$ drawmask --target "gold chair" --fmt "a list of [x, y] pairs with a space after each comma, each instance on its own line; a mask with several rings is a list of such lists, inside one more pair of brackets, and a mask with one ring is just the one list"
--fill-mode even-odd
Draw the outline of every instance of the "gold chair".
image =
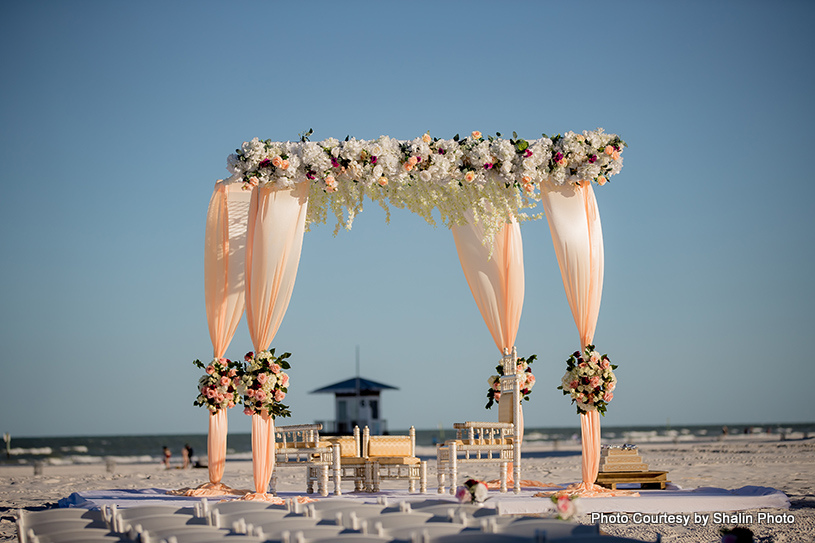
[[[346, 479], [351, 478], [354, 482], [354, 491], [357, 492], [361, 491], [365, 488], [367, 479], [366, 470], [366, 460], [362, 455], [361, 437], [359, 427], [355, 426], [353, 436], [327, 436], [322, 439], [339, 448], [339, 462], [334, 466], [335, 472], [335, 478]], [[340, 490], [337, 494], [342, 494]]]
[[370, 492], [379, 492], [382, 479], [399, 480], [407, 479], [410, 493], [416, 492], [416, 484], [418, 481], [421, 494], [426, 492], [426, 476], [427, 470], [426, 461], [421, 461], [415, 454], [415, 428], [411, 427], [408, 435], [396, 436], [391, 435], [383, 436], [370, 436], [367, 425], [363, 433], [363, 449], [367, 462], [369, 476], [367, 484]]

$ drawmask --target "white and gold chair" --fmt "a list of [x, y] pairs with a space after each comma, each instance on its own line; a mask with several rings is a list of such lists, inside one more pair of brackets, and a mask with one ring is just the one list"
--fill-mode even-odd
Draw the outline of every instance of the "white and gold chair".
[[426, 462], [419, 459], [415, 454], [415, 428], [411, 427], [408, 435], [398, 435], [370, 436], [367, 425], [363, 432], [363, 449], [367, 462], [369, 476], [368, 485], [369, 491], [380, 492], [381, 480], [408, 480], [409, 492], [415, 493], [417, 482], [421, 493], [426, 493], [427, 469]]
[[339, 462], [334, 467], [335, 470], [339, 470], [339, 474], [334, 476], [342, 479], [352, 479], [354, 482], [354, 491], [358, 492], [363, 490], [367, 481], [366, 468], [366, 460], [362, 453], [362, 448], [360, 430], [358, 426], [355, 426], [353, 436], [327, 436], [322, 438], [333, 446], [339, 446]]
[[334, 494], [340, 494], [339, 446], [320, 439], [319, 432], [322, 428], [322, 424], [307, 424], [275, 427], [275, 466], [271, 481], [271, 490], [274, 494], [277, 483], [277, 469], [281, 467], [306, 467], [307, 494], [313, 493], [315, 481], [321, 496], [328, 496], [329, 471], [333, 468], [334, 474]]
[[509, 463], [513, 463], [513, 493], [520, 493], [521, 447], [520, 425], [514, 423], [521, 420], [520, 405], [520, 383], [517, 373], [517, 355], [514, 347], [512, 351], [505, 349], [502, 359], [504, 374], [500, 379], [501, 400], [499, 404], [499, 422], [483, 422], [471, 421], [453, 424], [457, 438], [443, 442], [437, 446], [437, 463], [438, 493], [444, 493], [448, 477], [450, 486], [449, 493], [455, 495], [458, 473], [458, 465], [463, 464], [498, 464], [500, 468], [500, 492], [507, 492], [507, 470]]

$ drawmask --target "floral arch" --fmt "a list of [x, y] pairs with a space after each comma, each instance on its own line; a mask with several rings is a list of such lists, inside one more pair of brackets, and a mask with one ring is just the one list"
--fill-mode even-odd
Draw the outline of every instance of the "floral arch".
[[[335, 234], [341, 227], [350, 228], [366, 197], [389, 211], [389, 207], [406, 208], [435, 225], [434, 213], [451, 230], [465, 277], [480, 311], [500, 353], [512, 356], [524, 298], [523, 250], [519, 222], [547, 217], [571, 312], [579, 333], [581, 351], [591, 344], [599, 310], [603, 277], [603, 247], [601, 226], [593, 184], [603, 185], [622, 169], [623, 140], [599, 129], [531, 140], [486, 136], [477, 131], [464, 138], [438, 139], [426, 134], [412, 140], [397, 140], [384, 135], [375, 140], [330, 139], [320, 142], [309, 141], [311, 130], [297, 142], [248, 141], [227, 158], [229, 177], [216, 183], [206, 219], [205, 286], [207, 317], [215, 361], [222, 359], [245, 310], [255, 353], [266, 353], [284, 317], [295, 283], [304, 233], [314, 223], [326, 223], [329, 212], [335, 219]], [[253, 468], [257, 495], [264, 496], [274, 465], [273, 416], [265, 411], [253, 413]], [[593, 491], [600, 457], [599, 412], [586, 397], [577, 397], [583, 433], [583, 489]], [[226, 450], [226, 409], [210, 407], [209, 445], [210, 486], [220, 486]], [[544, 213], [526, 213], [542, 202]]]

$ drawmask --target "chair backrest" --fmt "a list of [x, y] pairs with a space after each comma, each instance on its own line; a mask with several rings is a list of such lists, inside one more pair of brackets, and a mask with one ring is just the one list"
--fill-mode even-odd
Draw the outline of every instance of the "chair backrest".
[[[408, 435], [367, 436], [367, 440], [363, 439], [366, 458], [387, 457], [415, 457], [415, 428], [411, 427]], [[366, 426], [365, 433], [369, 430]]]
[[353, 436], [324, 436], [323, 439], [332, 444], [338, 444], [340, 447], [340, 458], [357, 458], [363, 456], [362, 451], [360, 430], [358, 426], [355, 426]]
[[454, 426], [457, 434], [456, 439], [461, 440], [465, 440], [472, 445], [486, 445], [509, 444], [514, 433], [514, 424], [503, 422], [487, 422], [470, 421], [462, 423], [455, 423]]
[[281, 448], [293, 447], [298, 448], [316, 447], [320, 440], [319, 432], [322, 430], [322, 424], [306, 424], [302, 425], [297, 425], [281, 426], [275, 427], [275, 435], [276, 447]]

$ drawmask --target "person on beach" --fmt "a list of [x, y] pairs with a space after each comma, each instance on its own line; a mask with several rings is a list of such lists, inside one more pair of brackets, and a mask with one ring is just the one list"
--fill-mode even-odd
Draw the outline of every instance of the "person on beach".
[[170, 451], [167, 446], [163, 446], [163, 454], [162, 463], [165, 467], [165, 468], [169, 469], [170, 465], [171, 452]]
[[182, 450], [182, 456], [183, 462], [182, 469], [187, 469], [191, 467], [192, 455], [192, 448], [189, 444], [185, 444], [184, 448]]

